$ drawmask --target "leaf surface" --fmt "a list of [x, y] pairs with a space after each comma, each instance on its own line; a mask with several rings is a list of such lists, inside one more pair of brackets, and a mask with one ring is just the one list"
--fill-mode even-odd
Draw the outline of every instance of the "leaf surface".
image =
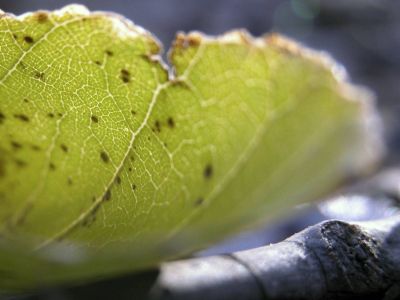
[[[285, 38], [275, 34], [255, 39], [242, 31], [234, 31], [215, 38], [196, 33], [178, 34], [170, 53], [171, 68], [166, 67], [160, 57], [160, 45], [150, 33], [118, 16], [105, 13], [90, 13], [82, 6], [69, 6], [59, 11], [30, 13], [20, 17], [4, 14], [0, 16], [0, 263], [0, 285], [7, 288], [32, 287], [40, 284], [105, 275], [151, 266], [164, 259], [192, 251], [275, 214], [285, 208], [319, 196], [350, 176], [366, 170], [375, 162], [381, 150], [373, 109], [365, 95], [344, 81], [340, 74], [340, 68], [324, 55], [304, 48]], [[32, 266], [28, 271], [25, 262]]]

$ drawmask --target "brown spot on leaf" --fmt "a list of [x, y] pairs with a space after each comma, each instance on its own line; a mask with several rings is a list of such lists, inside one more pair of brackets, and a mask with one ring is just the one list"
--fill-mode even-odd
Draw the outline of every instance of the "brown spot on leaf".
[[200, 198], [197, 198], [194, 204], [196, 205], [194, 206], [199, 206], [203, 204], [204, 202], [204, 198], [202, 197], [198, 197]]
[[49, 164], [49, 168], [52, 172], [53, 171], [56, 169], [56, 165], [55, 167], [54, 163], [50, 162]]
[[109, 161], [110, 160], [108, 155], [105, 151], [101, 151], [100, 153], [100, 157], [104, 163], [108, 163]]
[[136, 185], [134, 184], [132, 184], [131, 188], [132, 186], [132, 190], [136, 190]]
[[54, 113], [51, 113], [51, 112], [46, 115], [50, 118], [54, 118], [55, 117]]
[[203, 172], [204, 178], [208, 179], [212, 177], [213, 173], [213, 168], [211, 164], [207, 164], [205, 167]]
[[36, 18], [39, 23], [43, 23], [47, 22], [48, 18], [48, 14], [45, 12], [39, 12], [36, 14]]
[[69, 149], [68, 148], [65, 144], [61, 144], [60, 147], [65, 153], [67, 153]]
[[130, 75], [129, 71], [125, 70], [127, 69], [122, 69], [121, 72], [120, 77], [124, 83], [126, 83], [130, 82]]
[[91, 117], [92, 122], [97, 123], [99, 122], [99, 120], [97, 116], [93, 115]]
[[27, 163], [25, 161], [18, 159], [15, 160], [16, 165], [20, 168], [26, 167], [27, 165]]
[[173, 118], [171, 117], [170, 116], [167, 120], [167, 123], [169, 128], [173, 128], [175, 127], [175, 123]]
[[21, 147], [23, 146], [19, 143], [15, 141], [11, 141], [11, 146], [16, 150], [23, 148]]
[[26, 66], [22, 60], [17, 66], [18, 67], [19, 67], [24, 70], [26, 69]]
[[200, 45], [201, 41], [201, 36], [200, 36], [196, 34], [189, 34], [187, 37], [187, 41], [189, 45], [189, 46], [196, 47]]
[[[85, 227], [88, 227], [96, 221], [96, 216], [98, 211], [100, 207], [101, 206], [96, 206], [86, 218], [82, 221], [81, 225]], [[92, 198], [93, 202], [97, 199], [94, 197]]]
[[136, 111], [132, 110], [131, 109], [131, 113], [134, 117], [136, 115]]
[[190, 86], [187, 83], [187, 82], [180, 78], [175, 78], [171, 80], [172, 87], [173, 86], [177, 86], [175, 87], [183, 88], [187, 90], [190, 90]]
[[45, 74], [42, 72], [35, 71], [34, 73], [34, 77], [42, 81], [46, 80], [45, 79]]
[[154, 124], [155, 128], [156, 131], [159, 132], [161, 131], [161, 125], [159, 121], [157, 119]]
[[120, 176], [117, 176], [115, 181], [116, 181], [117, 184], [121, 184], [121, 180]]
[[176, 35], [174, 43], [174, 47], [172, 48], [177, 48], [186, 49], [189, 45], [188, 40], [187, 42], [187, 37], [184, 33], [180, 32]]
[[39, 146], [35, 145], [31, 145], [31, 149], [35, 151], [40, 151], [41, 149]]
[[14, 117], [20, 120], [25, 122], [29, 122], [29, 117], [24, 114], [14, 114]]
[[148, 54], [141, 54], [140, 57], [142, 58], [146, 61], [152, 64], [158, 64], [159, 62], [159, 57], [158, 55]]
[[104, 201], [109, 201], [111, 198], [111, 192], [109, 188], [104, 195], [102, 199]]
[[99, 66], [101, 65], [101, 62], [97, 60], [93, 62], [95, 63], [95, 64]]
[[110, 55], [110, 57], [114, 55], [114, 53], [112, 51], [108, 50], [105, 51], [105, 52], [109, 57]]
[[24, 36], [24, 41], [28, 43], [33, 43], [34, 41], [32, 37], [30, 36]]
[[26, 103], [28, 103], [30, 101], [26, 98], [25, 98], [22, 100]]
[[1, 112], [0, 113], [0, 124], [4, 124], [3, 123], [6, 118], [5, 115]]
[[5, 171], [4, 162], [0, 156], [0, 177], [4, 177], [5, 175]]
[[73, 182], [71, 177], [68, 177], [67, 180], [67, 182], [69, 186], [73, 185]]

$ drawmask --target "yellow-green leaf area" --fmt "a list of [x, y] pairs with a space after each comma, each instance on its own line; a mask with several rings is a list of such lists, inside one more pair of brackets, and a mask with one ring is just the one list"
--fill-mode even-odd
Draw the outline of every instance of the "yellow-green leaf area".
[[[363, 94], [341, 79], [337, 66], [324, 56], [304, 48], [276, 34], [255, 39], [242, 31], [234, 31], [215, 38], [196, 33], [178, 34], [170, 53], [170, 68], [161, 61], [159, 44], [151, 34], [119, 16], [105, 13], [90, 13], [81, 6], [69, 6], [56, 12], [37, 12], [18, 17], [4, 14], [0, 18], [0, 259], [3, 269], [13, 274], [14, 279], [0, 279], [0, 285], [10, 288], [29, 287], [50, 282], [86, 278], [148, 267], [166, 258], [193, 251], [242, 228], [256, 223], [266, 216], [273, 216], [284, 208], [319, 196], [350, 176], [368, 169], [377, 158], [381, 145], [369, 126], [373, 125], [373, 110]], [[28, 271], [21, 266], [24, 258], [34, 266]], [[65, 262], [66, 253], [73, 257]]]

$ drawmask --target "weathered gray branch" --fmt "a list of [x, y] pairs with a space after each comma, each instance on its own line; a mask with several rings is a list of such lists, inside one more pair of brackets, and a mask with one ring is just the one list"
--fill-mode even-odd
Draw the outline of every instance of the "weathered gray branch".
[[333, 220], [315, 225], [277, 244], [227, 255], [192, 259], [168, 263], [161, 266], [161, 272], [151, 292], [152, 299], [330, 299], [354, 299], [358, 296], [363, 299], [374, 296], [380, 299], [387, 294], [386, 299], [397, 299], [389, 296], [400, 277], [400, 215], [385, 220], [355, 224]]

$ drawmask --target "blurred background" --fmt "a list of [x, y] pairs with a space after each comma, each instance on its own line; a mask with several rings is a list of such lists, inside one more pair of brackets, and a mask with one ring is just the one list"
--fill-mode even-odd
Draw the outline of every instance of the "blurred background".
[[[155, 34], [168, 50], [176, 32], [196, 30], [215, 35], [236, 28], [244, 28], [256, 36], [272, 31], [280, 32], [313, 48], [326, 51], [346, 67], [352, 82], [369, 87], [376, 95], [378, 106], [384, 118], [385, 132], [389, 150], [384, 165], [396, 166], [400, 160], [400, 87], [400, 0], [337, 0], [333, 1], [305, 0], [182, 0], [137, 0], [133, 1], [113, 0], [88, 0], [78, 2], [93, 10], [113, 11], [121, 14]], [[295, 213], [264, 229], [242, 235], [198, 254], [204, 255], [241, 250], [279, 241], [309, 225], [331, 218], [354, 220], [364, 220], [380, 218], [395, 213], [392, 203], [384, 199], [377, 205], [372, 200], [362, 196], [355, 196], [351, 198], [341, 198], [318, 205], [312, 205], [295, 208]], [[28, 11], [42, 9], [53, 10], [74, 2], [63, 0], [20, 0], [16, 1], [0, 0], [0, 9], [15, 14], [21, 14]]]

